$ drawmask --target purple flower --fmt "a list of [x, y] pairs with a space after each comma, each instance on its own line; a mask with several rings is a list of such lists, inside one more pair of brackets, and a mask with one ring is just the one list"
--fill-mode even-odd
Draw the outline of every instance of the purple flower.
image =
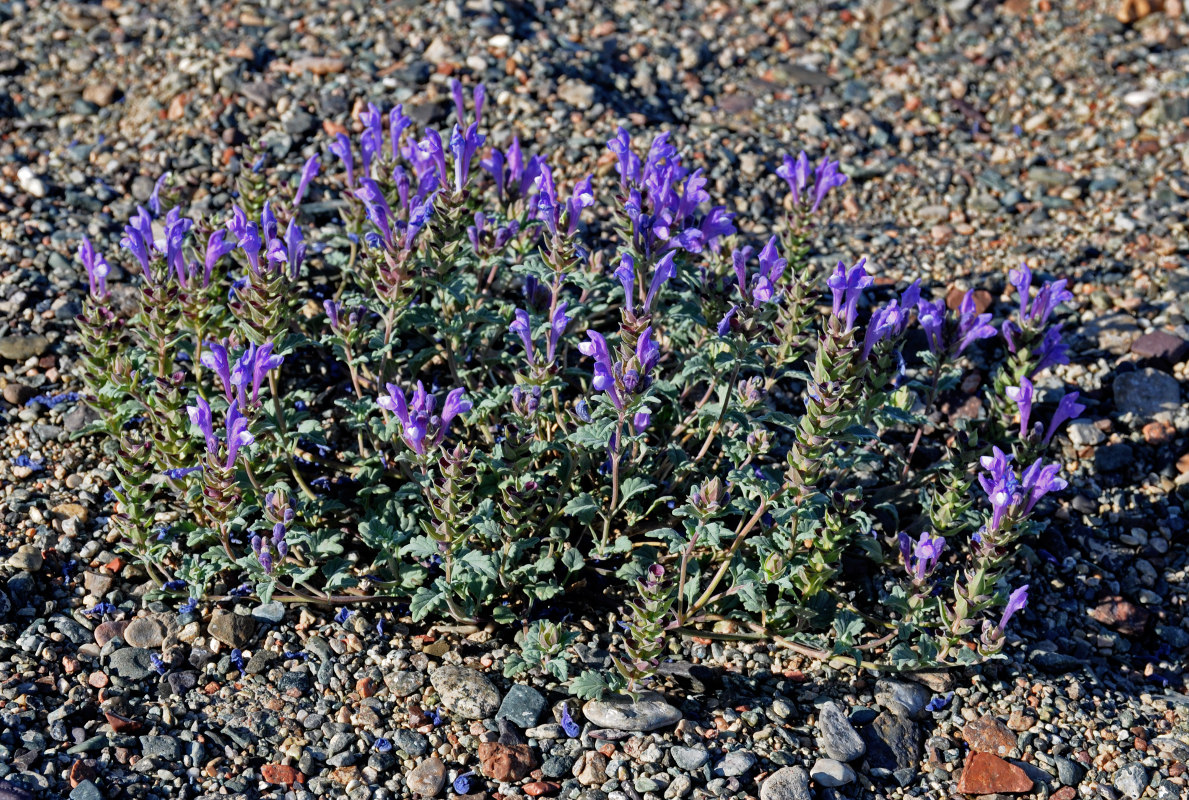
[[392, 213], [386, 199], [378, 185], [370, 177], [360, 177], [359, 188], [354, 192], [355, 196], [363, 202], [368, 219], [381, 231], [384, 243], [391, 249], [393, 242], [391, 221]]
[[240, 449], [255, 443], [255, 438], [248, 430], [248, 421], [241, 415], [237, 401], [233, 401], [229, 407], [226, 420], [226, 435], [227, 457], [224, 466], [225, 470], [231, 470]]
[[1019, 410], [1021, 438], [1027, 438], [1030, 432], [1028, 425], [1032, 408], [1034, 396], [1034, 388], [1032, 383], [1024, 376], [1020, 382], [1020, 386], [1010, 386], [1005, 389], [1005, 393], [1008, 398], [1017, 404]]
[[1067, 486], [1067, 482], [1058, 476], [1061, 470], [1061, 466], [1058, 462], [1046, 465], [1039, 459], [1023, 471], [1020, 480], [1020, 491], [1024, 493], [1023, 500], [1024, 505], [1022, 511], [1029, 514], [1042, 497], [1051, 492], [1061, 491]]
[[597, 391], [605, 391], [608, 395], [617, 409], [622, 411], [624, 407], [623, 402], [618, 393], [609, 349], [603, 336], [596, 331], [588, 331], [587, 335], [590, 341], [579, 344], [579, 352], [595, 360], [593, 371], [592, 387]]
[[1081, 394], [1075, 391], [1064, 395], [1060, 401], [1043, 439], [1042, 444], [1048, 445], [1054, 435], [1061, 425], [1070, 420], [1078, 418], [1086, 410], [1086, 406], [1077, 402]]
[[389, 111], [389, 125], [390, 147], [391, 156], [393, 161], [397, 160], [400, 153], [400, 142], [401, 136], [404, 130], [412, 125], [412, 120], [403, 114], [403, 104], [398, 104]]
[[326, 299], [323, 304], [331, 326], [333, 331], [338, 332], [340, 323], [340, 315], [343, 308], [341, 304], [333, 299]]
[[233, 384], [231, 376], [230, 363], [225, 340], [223, 344], [208, 341], [200, 358], [200, 363], [218, 375], [223, 386], [226, 399], [230, 403], [233, 397]]
[[[1038, 359], [1030, 374], [1036, 374], [1051, 366], [1069, 363], [1068, 349], [1061, 337], [1061, 330], [1059, 325], [1055, 325], [1047, 330], [1036, 352]], [[1005, 327], [1010, 323], [1004, 322]]]
[[108, 295], [107, 278], [110, 273], [110, 267], [102, 254], [97, 253], [88, 237], [83, 236], [78, 249], [78, 255], [84, 266], [87, 274], [92, 297], [99, 301], [104, 300]]
[[187, 407], [187, 413], [192, 424], [198, 427], [204, 438], [208, 453], [213, 456], [218, 454], [218, 441], [213, 431], [213, 424], [210, 406], [200, 395], [196, 400], [196, 405]]
[[380, 737], [375, 740], [373, 746], [376, 751], [380, 753], [386, 753], [392, 750], [392, 743], [386, 738]]
[[209, 285], [214, 266], [223, 256], [236, 249], [237, 245], [231, 242], [225, 241], [225, 231], [221, 228], [213, 231], [209, 237], [205, 251], [203, 289]]
[[318, 154], [314, 153], [304, 164], [296, 191], [292, 202], [295, 209], [299, 207], [309, 186], [313, 180], [318, 175], [320, 168], [320, 160]]
[[787, 182], [793, 198], [794, 206], [800, 206], [808, 180], [810, 169], [810, 163], [806, 152], [802, 151], [795, 161], [788, 153], [783, 156], [782, 165], [776, 169], [776, 174]]
[[719, 321], [716, 328], [717, 334], [721, 337], [725, 337], [730, 333], [733, 321], [739, 309], [739, 304], [734, 304]]
[[652, 280], [645, 301], [643, 315], [650, 314], [653, 301], [662, 286], [675, 275], [675, 262], [676, 251], [668, 251], [655, 266]]
[[180, 209], [175, 207], [168, 212], [165, 224], [165, 254], [167, 263], [172, 267], [179, 280], [179, 284], [185, 285], [185, 268], [183, 252], [183, 246], [186, 235], [193, 226], [193, 220], [181, 217]]
[[990, 323], [992, 314], [988, 313], [978, 314], [974, 299], [974, 290], [967, 290], [959, 307], [958, 316], [957, 345], [956, 353], [960, 355], [970, 344], [977, 340], [992, 337], [997, 333], [995, 329]]
[[646, 377], [659, 360], [660, 356], [659, 346], [652, 339], [652, 329], [650, 325], [642, 332], [637, 341], [636, 356], [641, 368], [641, 378]]
[[157, 653], [150, 653], [150, 663], [155, 672], [160, 675], [164, 675], [167, 670], [165, 663]]
[[290, 278], [295, 281], [299, 275], [304, 260], [306, 249], [303, 235], [296, 223], [296, 218], [291, 218], [286, 228], [285, 239], [287, 260], [290, 268]]
[[328, 146], [329, 151], [340, 159], [343, 164], [346, 174], [346, 182], [349, 189], [355, 185], [353, 154], [351, 148], [351, 144], [349, 139], [343, 132], [336, 135], [336, 140]]
[[273, 354], [273, 342], [267, 341], [261, 345], [250, 344], [235, 364], [231, 372], [231, 382], [237, 388], [240, 404], [244, 406], [255, 405], [258, 401], [259, 391], [269, 372], [281, 366], [284, 360], [283, 356]]
[[230, 650], [229, 659], [238, 671], [242, 673], [245, 668], [245, 664], [241, 650], [237, 648]]
[[857, 305], [863, 288], [871, 285], [872, 279], [865, 270], [865, 258], [861, 258], [850, 270], [840, 261], [827, 283], [833, 294], [833, 315], [843, 322], [843, 332], [849, 331], [853, 329], [857, 312]]
[[362, 166], [363, 173], [368, 175], [374, 157], [381, 152], [383, 141], [383, 119], [381, 113], [374, 103], [369, 102], [364, 110], [360, 112], [359, 119], [364, 126], [364, 130], [360, 138]]
[[641, 410], [634, 415], [632, 420], [633, 428], [636, 434], [642, 434], [647, 428], [651, 421], [651, 412], [647, 410]]
[[531, 327], [528, 312], [517, 308], [514, 313], [514, 317], [513, 321], [509, 326], [509, 332], [517, 334], [520, 338], [524, 346], [527, 358], [530, 363], [533, 361], [533, 347]]
[[592, 175], [587, 175], [585, 179], [577, 183], [574, 187], [570, 198], [566, 201], [568, 223], [567, 230], [567, 235], [573, 235], [577, 229], [581, 211], [594, 205], [595, 201], [592, 185]]
[[450, 142], [450, 148], [454, 158], [454, 188], [456, 193], [460, 193], [468, 181], [471, 164], [475, 155], [485, 140], [485, 136], [478, 134], [478, 123], [473, 123], [463, 131], [457, 124], [453, 130]]
[[911, 556], [908, 555], [908, 542], [909, 538], [906, 533], [901, 532], [898, 537], [900, 550], [903, 557], [906, 569], [915, 582], [920, 583], [930, 576], [936, 567], [945, 546], [945, 540], [941, 537], [931, 537], [927, 532], [923, 532], [918, 541], [912, 544]]
[[621, 187], [626, 187], [630, 184], [639, 184], [641, 173], [641, 164], [639, 158], [632, 149], [630, 135], [620, 126], [615, 137], [607, 142], [607, 147], [617, 156]]
[[[419, 455], [425, 455], [428, 449], [441, 443], [454, 418], [471, 410], [472, 404], [464, 398], [465, 390], [461, 387], [453, 390], [448, 394], [439, 417], [434, 415], [435, 398], [426, 392], [422, 383], [418, 382], [411, 401], [407, 401], [403, 392], [398, 386], [390, 383], [386, 385], [388, 395], [379, 397], [377, 402], [383, 408], [395, 414], [401, 426], [401, 438], [408, 447]], [[429, 435], [431, 425], [436, 427], [434, 434]]]
[[847, 182], [847, 177], [838, 172], [839, 161], [832, 161], [825, 155], [815, 171], [814, 180], [814, 198], [810, 213], [815, 213], [830, 190], [841, 186]]
[[179, 614], [188, 614], [193, 612], [197, 608], [198, 602], [197, 598], [191, 597], [179, 607]]
[[260, 269], [259, 255], [261, 248], [261, 241], [258, 228], [255, 222], [249, 220], [245, 212], [238, 206], [233, 206], [233, 218], [227, 224], [227, 228], [236, 238], [240, 247], [247, 257], [253, 272], [259, 275]]
[[1028, 599], [1028, 593], [1029, 585], [1025, 584], [1011, 593], [1002, 614], [1001, 618], [997, 627], [999, 631], [1005, 630], [1008, 622], [1013, 615], [1026, 607]]
[[145, 280], [152, 283], [153, 278], [150, 265], [149, 244], [151, 240], [146, 240], [141, 231], [131, 224], [125, 227], [125, 236], [120, 239], [121, 246], [129, 250], [139, 262]]
[[354, 612], [344, 606], [339, 608], [339, 609], [334, 616], [334, 620], [341, 625], [345, 623], [354, 613]]
[[155, 217], [161, 216], [160, 192], [171, 173], [166, 171], [156, 181], [148, 202], [149, 208]]
[[575, 738], [579, 735], [580, 731], [579, 727], [572, 717], [569, 710], [568, 703], [562, 704], [562, 710], [560, 723], [563, 730], [569, 738]]
[[567, 301], [561, 301], [555, 308], [551, 318], [547, 344], [546, 363], [551, 365], [554, 361], [557, 346], [571, 318], [566, 315]]

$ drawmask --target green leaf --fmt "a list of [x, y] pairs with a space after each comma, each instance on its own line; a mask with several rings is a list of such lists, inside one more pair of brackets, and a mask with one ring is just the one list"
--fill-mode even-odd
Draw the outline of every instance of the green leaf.
[[579, 698], [585, 700], [592, 699], [599, 700], [609, 689], [608, 683], [602, 673], [590, 669], [580, 674], [570, 683], [569, 688], [572, 693]]
[[566, 514], [575, 517], [582, 525], [589, 525], [601, 509], [592, 496], [584, 492], [572, 498], [562, 510]]

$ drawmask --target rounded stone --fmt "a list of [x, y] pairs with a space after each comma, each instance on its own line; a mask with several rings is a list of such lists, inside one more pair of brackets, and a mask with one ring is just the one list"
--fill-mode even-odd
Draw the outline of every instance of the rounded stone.
[[430, 674], [431, 683], [442, 699], [443, 704], [448, 711], [467, 719], [486, 719], [491, 717], [500, 706], [500, 694], [498, 690], [485, 675], [473, 669], [454, 666], [442, 666]]

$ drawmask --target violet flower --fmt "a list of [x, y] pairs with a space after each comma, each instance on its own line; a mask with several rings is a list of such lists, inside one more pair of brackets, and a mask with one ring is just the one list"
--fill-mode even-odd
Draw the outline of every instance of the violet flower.
[[359, 188], [354, 192], [355, 196], [363, 202], [368, 219], [381, 231], [384, 243], [390, 250], [393, 245], [393, 233], [391, 223], [392, 213], [387, 201], [378, 185], [370, 177], [361, 177], [359, 181]]
[[593, 331], [586, 331], [589, 341], [579, 344], [579, 350], [582, 354], [594, 359], [592, 387], [597, 391], [605, 391], [608, 395], [617, 409], [623, 411], [624, 405], [617, 388], [609, 348], [604, 338], [600, 333]]
[[282, 365], [284, 357], [272, 353], [274, 345], [272, 341], [267, 341], [260, 345], [250, 344], [235, 364], [231, 372], [231, 382], [236, 387], [240, 405], [245, 407], [257, 405], [259, 391], [269, 373]]
[[1056, 410], [1047, 428], [1042, 444], [1047, 446], [1056, 432], [1067, 421], [1078, 418], [1086, 410], [1086, 406], [1079, 403], [1080, 393], [1075, 391], [1064, 395], [1059, 402]]
[[978, 314], [974, 299], [974, 290], [968, 290], [964, 296], [958, 311], [957, 338], [956, 354], [960, 354], [971, 344], [975, 341], [991, 337], [996, 334], [996, 330], [990, 323], [992, 315], [988, 313]]
[[508, 328], [509, 332], [517, 334], [520, 338], [525, 348], [527, 359], [531, 365], [533, 359], [533, 347], [531, 327], [529, 316], [527, 312], [517, 308], [514, 313], [514, 319]]
[[1034, 396], [1034, 387], [1027, 377], [1021, 377], [1020, 386], [1010, 386], [1005, 389], [1005, 393], [1008, 398], [1017, 404], [1020, 418], [1020, 432], [1021, 438], [1028, 438], [1030, 430], [1028, 425], [1032, 408]]
[[210, 406], [200, 395], [196, 400], [196, 406], [186, 406], [187, 413], [192, 424], [198, 427], [204, 438], [208, 454], [212, 456], [218, 455], [218, 441], [213, 431], [213, 424]]
[[1048, 493], [1064, 490], [1068, 483], [1057, 475], [1061, 472], [1061, 465], [1057, 463], [1045, 464], [1039, 459], [1023, 471], [1020, 480], [1020, 492], [1025, 493], [1022, 498], [1023, 506], [1022, 510], [1024, 514], [1030, 513], [1037, 503]]
[[159, 217], [161, 213], [160, 192], [171, 173], [167, 171], [160, 176], [155, 183], [148, 202], [148, 206], [154, 217]]
[[[425, 455], [429, 448], [435, 447], [441, 443], [454, 418], [471, 410], [472, 404], [464, 398], [465, 390], [461, 387], [453, 390], [448, 394], [440, 416], [433, 414], [436, 402], [434, 397], [426, 392], [419, 380], [410, 402], [399, 387], [390, 383], [386, 385], [388, 395], [379, 397], [377, 402], [383, 408], [395, 414], [401, 426], [401, 438], [408, 447], [419, 455]], [[431, 426], [437, 429], [430, 435]]]
[[292, 203], [295, 209], [299, 207], [306, 192], [310, 184], [318, 174], [320, 169], [320, 160], [318, 154], [314, 153], [304, 164], [299, 181]]
[[997, 627], [1000, 632], [1004, 631], [1011, 617], [1026, 607], [1028, 599], [1028, 593], [1029, 585], [1025, 584], [1012, 592], [1004, 609], [1001, 618]]
[[865, 258], [861, 258], [850, 270], [840, 261], [827, 283], [833, 294], [833, 315], [843, 323], [843, 332], [848, 332], [854, 328], [858, 303], [862, 290], [874, 282], [865, 269]]
[[95, 300], [102, 301], [108, 297], [107, 278], [110, 273], [110, 266], [102, 254], [96, 252], [88, 237], [83, 236], [78, 249], [78, 255], [83, 264], [87, 274], [90, 289], [90, 293]]
[[233, 401], [234, 386], [231, 376], [230, 362], [225, 339], [224, 343], [206, 342], [199, 362], [218, 376], [223, 386], [225, 398], [229, 404]]
[[547, 341], [546, 364], [553, 364], [555, 357], [557, 346], [568, 325], [572, 320], [566, 315], [567, 301], [560, 301], [556, 307], [551, 317]]
[[398, 104], [389, 111], [389, 127], [390, 147], [391, 157], [393, 161], [398, 160], [400, 153], [400, 142], [401, 136], [404, 130], [412, 125], [412, 120], [403, 114], [403, 104]]
[[776, 174], [787, 182], [793, 201], [794, 206], [800, 207], [808, 181], [811, 166], [805, 150], [801, 152], [795, 161], [788, 153], [783, 156], [782, 165], [776, 169]]
[[336, 140], [328, 146], [328, 150], [333, 154], [338, 157], [343, 164], [346, 174], [347, 188], [352, 188], [355, 184], [353, 155], [349, 138], [343, 132], [336, 135]]
[[474, 156], [482, 145], [486, 137], [477, 133], [477, 123], [473, 123], [463, 131], [457, 124], [453, 130], [450, 142], [450, 147], [454, 160], [454, 185], [455, 193], [460, 193], [468, 182], [470, 169]]
[[295, 281], [298, 277], [306, 255], [306, 248], [303, 235], [294, 216], [287, 225], [284, 239], [285, 239], [286, 254], [290, 272], [290, 278]]
[[224, 468], [230, 472], [241, 448], [251, 445], [255, 442], [255, 438], [248, 430], [248, 420], [241, 415], [238, 402], [233, 401], [227, 412], [226, 421], [226, 440], [227, 456]]
[[830, 190], [844, 185], [847, 181], [847, 177], [838, 171], [839, 161], [831, 161], [825, 155], [815, 171], [813, 188], [814, 192], [813, 203], [810, 210], [814, 214]]
[[936, 567], [945, 546], [945, 540], [941, 537], [931, 537], [927, 532], [923, 532], [917, 542], [911, 544], [911, 554], [909, 549], [911, 540], [907, 533], [901, 532], [897, 535], [899, 546], [906, 570], [916, 583], [920, 583], [930, 576]]
[[669, 251], [655, 264], [652, 280], [645, 300], [643, 312], [644, 316], [650, 314], [653, 301], [663, 285], [675, 275], [675, 251]]
[[621, 187], [626, 187], [630, 184], [636, 184], [640, 182], [641, 170], [641, 163], [639, 158], [632, 149], [630, 135], [620, 126], [615, 137], [607, 142], [607, 147], [617, 156]]
[[580, 733], [580, 729], [569, 711], [568, 703], [563, 703], [560, 723], [564, 733], [571, 738], [576, 738]]
[[716, 329], [717, 334], [721, 337], [727, 336], [731, 330], [733, 321], [739, 309], [739, 304], [733, 304], [729, 310], [724, 315], [717, 324]]
[[370, 174], [371, 165], [375, 156], [381, 152], [383, 144], [383, 133], [382, 114], [374, 103], [369, 102], [364, 110], [359, 113], [358, 118], [365, 128], [360, 138], [362, 170], [365, 175]]
[[203, 288], [209, 286], [214, 267], [221, 258], [236, 249], [237, 245], [232, 242], [225, 241], [225, 230], [220, 228], [212, 231], [208, 239], [205, 254]]
[[904, 332], [908, 324], [912, 307], [920, 303], [920, 285], [919, 280], [909, 285], [898, 299], [893, 299], [886, 305], [876, 310], [869, 321], [865, 335], [861, 358], [866, 361], [874, 347], [881, 342], [899, 338]]
[[260, 262], [259, 255], [261, 248], [261, 241], [258, 228], [255, 222], [249, 220], [246, 214], [237, 204], [233, 209], [233, 218], [227, 222], [227, 228], [236, 238], [239, 246], [244, 252], [254, 273], [260, 274]]

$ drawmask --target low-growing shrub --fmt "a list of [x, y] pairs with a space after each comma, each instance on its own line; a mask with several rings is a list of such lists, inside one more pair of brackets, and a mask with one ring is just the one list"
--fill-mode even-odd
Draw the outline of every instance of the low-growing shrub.
[[[130, 314], [110, 301], [107, 260], [85, 240], [79, 249], [92, 289], [80, 321], [88, 397], [114, 447], [111, 524], [165, 597], [228, 597], [343, 605], [381, 599], [407, 602], [411, 617], [520, 624], [521, 655], [509, 660], [507, 670], [546, 669], [584, 694], [643, 685], [666, 654], [669, 637], [694, 632], [772, 639], [802, 653], [901, 667], [968, 663], [999, 652], [1009, 617], [1025, 604], [1027, 587], [1005, 582], [1018, 540], [1034, 528], [1037, 503], [1065, 484], [1042, 455], [1059, 427], [1081, 410], [1075, 392], [1042, 407], [1030, 379], [1067, 358], [1053, 311], [1070, 296], [1061, 280], [1034, 288], [1026, 265], [1009, 274], [1020, 305], [996, 328], [969, 291], [952, 310], [915, 282], [883, 300], [865, 260], [823, 271], [811, 257], [813, 227], [846, 179], [836, 161], [785, 157], [777, 172], [790, 192], [769, 236], [744, 235], [663, 133], [642, 153], [622, 129], [609, 143], [615, 171], [561, 188], [549, 163], [512, 142], [492, 148], [480, 132], [485, 93], [476, 88], [469, 111], [456, 84], [457, 123], [448, 137], [414, 129], [399, 105], [386, 115], [369, 104], [357, 143], [340, 133], [329, 147], [333, 162], [341, 226], [324, 226], [307, 246], [302, 204], [322, 166], [311, 157], [291, 198], [264, 198], [262, 181], [244, 182], [229, 220], [191, 220], [180, 206], [139, 208], [121, 240], [140, 285]], [[564, 653], [572, 637], [556, 620], [566, 608], [620, 610], [615, 674], [570, 675]]]

